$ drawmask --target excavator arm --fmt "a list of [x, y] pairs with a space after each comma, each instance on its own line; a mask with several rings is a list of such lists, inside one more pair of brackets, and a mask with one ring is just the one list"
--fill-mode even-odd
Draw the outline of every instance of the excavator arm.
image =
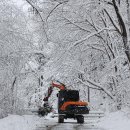
[[51, 95], [53, 91], [54, 86], [55, 87], [60, 89], [61, 90], [65, 90], [66, 88], [64, 84], [59, 81], [56, 81], [61, 84], [54, 83], [53, 80], [50, 86], [45, 94], [45, 96], [43, 100], [44, 102], [48, 102], [48, 100]]
[[38, 111], [39, 115], [45, 116], [46, 115], [52, 111], [53, 110], [52, 106], [49, 105], [48, 100], [50, 97], [53, 91], [54, 86], [55, 87], [60, 89], [61, 90], [65, 90], [66, 88], [64, 84], [58, 81], [57, 80], [58, 84], [53, 82], [52, 82], [50, 86], [45, 94], [44, 98], [43, 99], [44, 103], [42, 107], [40, 107]]

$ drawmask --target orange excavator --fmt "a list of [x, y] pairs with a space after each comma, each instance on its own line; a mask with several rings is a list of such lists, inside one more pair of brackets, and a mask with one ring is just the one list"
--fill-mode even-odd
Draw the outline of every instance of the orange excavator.
[[71, 90], [67, 89], [65, 85], [62, 83], [58, 81], [57, 82], [59, 83], [56, 83], [52, 82], [45, 95], [44, 100], [43, 98], [44, 103], [43, 107], [40, 111], [39, 109], [39, 114], [43, 115], [43, 116], [52, 111], [52, 107], [50, 106], [49, 105], [48, 100], [51, 95], [53, 91], [54, 87], [59, 88], [60, 90], [57, 95], [58, 99], [58, 121], [59, 123], [63, 123], [64, 121], [64, 119], [71, 118], [77, 119], [77, 122], [80, 123], [84, 123], [84, 118], [83, 114], [88, 114], [89, 112], [88, 102], [86, 102], [80, 101], [79, 96], [79, 91], [77, 90]]

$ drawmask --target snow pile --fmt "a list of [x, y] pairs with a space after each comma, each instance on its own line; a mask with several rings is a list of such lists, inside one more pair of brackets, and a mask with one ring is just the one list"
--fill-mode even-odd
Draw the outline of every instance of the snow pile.
[[107, 130], [130, 130], [130, 116], [129, 118], [130, 115], [125, 113], [126, 112], [120, 111], [116, 111], [118, 112], [115, 112], [108, 114], [103, 118], [102, 117], [101, 122], [98, 123], [98, 126], [103, 128]]
[[36, 125], [39, 121], [40, 123], [43, 118], [39, 118], [38, 116], [34, 115], [26, 115], [22, 116], [16, 115], [9, 115], [8, 117], [1, 119], [0, 120], [0, 130], [33, 130], [36, 126]]

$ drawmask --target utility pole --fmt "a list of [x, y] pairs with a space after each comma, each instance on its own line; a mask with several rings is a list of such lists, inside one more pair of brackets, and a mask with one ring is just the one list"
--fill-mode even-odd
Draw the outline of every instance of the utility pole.
[[88, 86], [88, 102], [90, 102], [90, 88]]

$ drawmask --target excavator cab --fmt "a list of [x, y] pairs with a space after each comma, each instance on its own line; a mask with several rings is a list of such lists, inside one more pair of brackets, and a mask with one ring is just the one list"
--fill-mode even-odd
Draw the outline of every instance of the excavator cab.
[[60, 108], [65, 102], [70, 101], [79, 101], [79, 91], [75, 90], [61, 90], [60, 92], [59, 90], [58, 97], [58, 110], [60, 110]]
[[54, 82], [53, 81], [45, 94], [44, 100], [43, 98], [44, 103], [43, 107], [39, 108], [39, 115], [45, 116], [46, 115], [52, 111], [52, 109], [49, 105], [48, 107], [48, 100], [51, 95], [53, 91], [54, 86], [55, 87], [60, 89], [59, 93], [58, 94], [58, 116], [59, 114], [58, 121], [59, 123], [63, 123], [64, 121], [64, 119], [71, 118], [77, 119], [77, 122], [80, 123], [84, 123], [84, 116], [81, 114], [88, 114], [89, 112], [88, 102], [86, 102], [80, 101], [79, 95], [79, 91], [77, 90], [68, 90], [64, 84], [58, 81], [57, 80], [58, 84]]
[[79, 91], [77, 90], [60, 90], [58, 94], [58, 107], [59, 119], [59, 123], [63, 123], [64, 121], [64, 119], [71, 118], [76, 118], [78, 123], [82, 123], [84, 122], [84, 118], [82, 114], [88, 114], [89, 112], [88, 104], [85, 102], [80, 101], [79, 96]]

